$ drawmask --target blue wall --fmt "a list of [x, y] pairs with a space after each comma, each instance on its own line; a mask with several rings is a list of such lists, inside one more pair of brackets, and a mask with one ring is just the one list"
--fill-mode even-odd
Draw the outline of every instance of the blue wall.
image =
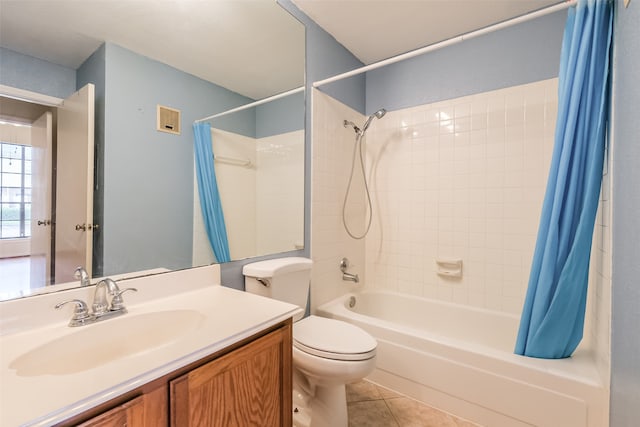
[[558, 75], [560, 52], [566, 12], [562, 11], [521, 24], [488, 34], [417, 57], [371, 71], [366, 73], [366, 112], [370, 114], [382, 107], [391, 111], [521, 84], [552, 78]]
[[18, 53], [8, 49], [0, 47], [0, 84], [31, 91], [59, 98], [66, 98], [76, 90], [76, 71], [41, 59]]
[[[83, 66], [80, 74], [83, 81], [92, 81], [99, 87], [103, 81], [104, 107], [104, 137], [101, 162], [104, 176], [97, 197], [103, 199], [104, 215], [102, 222], [103, 275], [160, 267], [175, 268], [191, 267], [193, 198], [193, 136], [191, 125], [194, 120], [247, 103], [252, 100], [161, 63], [139, 55], [108, 42], [103, 48], [104, 58], [100, 52]], [[181, 136], [156, 131], [156, 108], [158, 104], [181, 110]], [[255, 135], [255, 116], [250, 112], [227, 118], [235, 130], [242, 129], [245, 134]]]
[[[104, 170], [104, 275], [164, 266], [171, 269], [191, 267], [192, 245], [193, 185], [193, 136], [191, 124], [195, 120], [254, 101], [113, 44], [106, 44], [106, 86]], [[289, 111], [286, 129], [300, 129], [302, 125], [291, 110], [297, 101], [297, 114], [304, 112], [301, 96], [292, 96], [264, 106], [260, 113], [254, 108], [215, 119], [214, 126], [254, 137], [260, 125], [259, 114], [273, 118], [279, 115], [272, 111], [284, 105]], [[178, 136], [156, 131], [156, 103], [182, 111], [182, 135]], [[248, 261], [221, 264], [223, 283], [227, 286], [243, 290], [245, 282], [240, 267]], [[264, 134], [273, 131], [273, 127], [260, 132]], [[301, 255], [302, 251], [292, 253]]]
[[256, 138], [261, 138], [290, 132], [298, 130], [304, 129], [305, 117], [305, 93], [301, 92], [261, 105], [255, 108], [256, 112]]
[[638, 79], [640, 67], [640, 2], [634, 1], [625, 9], [622, 1], [617, 1], [614, 36], [613, 91], [614, 118], [613, 125], [613, 241], [612, 290], [611, 385], [610, 426], [639, 426], [640, 420], [640, 244], [640, 124], [638, 113], [640, 106], [640, 85]]

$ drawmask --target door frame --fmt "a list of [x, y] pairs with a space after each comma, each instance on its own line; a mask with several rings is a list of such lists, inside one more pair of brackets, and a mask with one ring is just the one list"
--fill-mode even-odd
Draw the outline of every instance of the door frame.
[[63, 99], [43, 94], [26, 90], [4, 85], [0, 85], [0, 96], [3, 96], [23, 101], [51, 107], [57, 107], [61, 105], [64, 100]]

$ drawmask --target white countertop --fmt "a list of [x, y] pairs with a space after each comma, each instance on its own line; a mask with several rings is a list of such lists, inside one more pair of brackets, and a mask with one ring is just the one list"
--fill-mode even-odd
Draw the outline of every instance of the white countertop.
[[[150, 301], [144, 301], [140, 295], [144, 290], [137, 282], [139, 303], [133, 298], [125, 298], [129, 312], [121, 317], [168, 310], [194, 309], [205, 316], [198, 329], [189, 332], [175, 341], [160, 347], [108, 362], [98, 367], [71, 374], [59, 375], [20, 376], [9, 366], [16, 357], [53, 339], [95, 326], [91, 325], [74, 328], [67, 327], [68, 318], [25, 330], [13, 331], [0, 335], [0, 426], [47, 426], [64, 420], [213, 353], [291, 317], [299, 310], [296, 306], [216, 285], [199, 286], [182, 292], [158, 297]], [[99, 323], [104, 326], [110, 319]], [[58, 294], [56, 302], [62, 300]]]

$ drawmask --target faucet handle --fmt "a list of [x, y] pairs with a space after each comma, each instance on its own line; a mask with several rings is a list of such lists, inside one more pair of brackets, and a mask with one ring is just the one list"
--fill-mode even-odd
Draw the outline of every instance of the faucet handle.
[[88, 311], [88, 307], [84, 301], [77, 299], [71, 299], [59, 303], [55, 305], [55, 309], [59, 309], [63, 306], [69, 303], [73, 303], [77, 305], [74, 310], [73, 315], [69, 323], [71, 327], [83, 325], [91, 317]]
[[132, 291], [137, 292], [137, 288], [125, 288], [114, 293], [112, 298], [111, 303], [110, 311], [117, 311], [125, 309], [124, 304], [124, 302], [121, 296], [124, 293], [128, 291]]

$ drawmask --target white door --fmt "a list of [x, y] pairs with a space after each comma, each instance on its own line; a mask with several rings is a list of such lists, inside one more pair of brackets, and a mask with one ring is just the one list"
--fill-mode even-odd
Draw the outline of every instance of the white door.
[[89, 84], [65, 100], [58, 110], [57, 124], [55, 234], [55, 283], [72, 282], [75, 269], [80, 266], [85, 268], [91, 278], [92, 271], [93, 217], [93, 180], [94, 158], [94, 84]]
[[32, 188], [31, 199], [31, 247], [30, 256], [30, 280], [31, 288], [38, 288], [42, 286], [51, 284], [51, 244], [52, 230], [51, 226], [52, 154], [52, 112], [46, 112], [32, 124], [31, 129], [32, 156], [31, 171]]

